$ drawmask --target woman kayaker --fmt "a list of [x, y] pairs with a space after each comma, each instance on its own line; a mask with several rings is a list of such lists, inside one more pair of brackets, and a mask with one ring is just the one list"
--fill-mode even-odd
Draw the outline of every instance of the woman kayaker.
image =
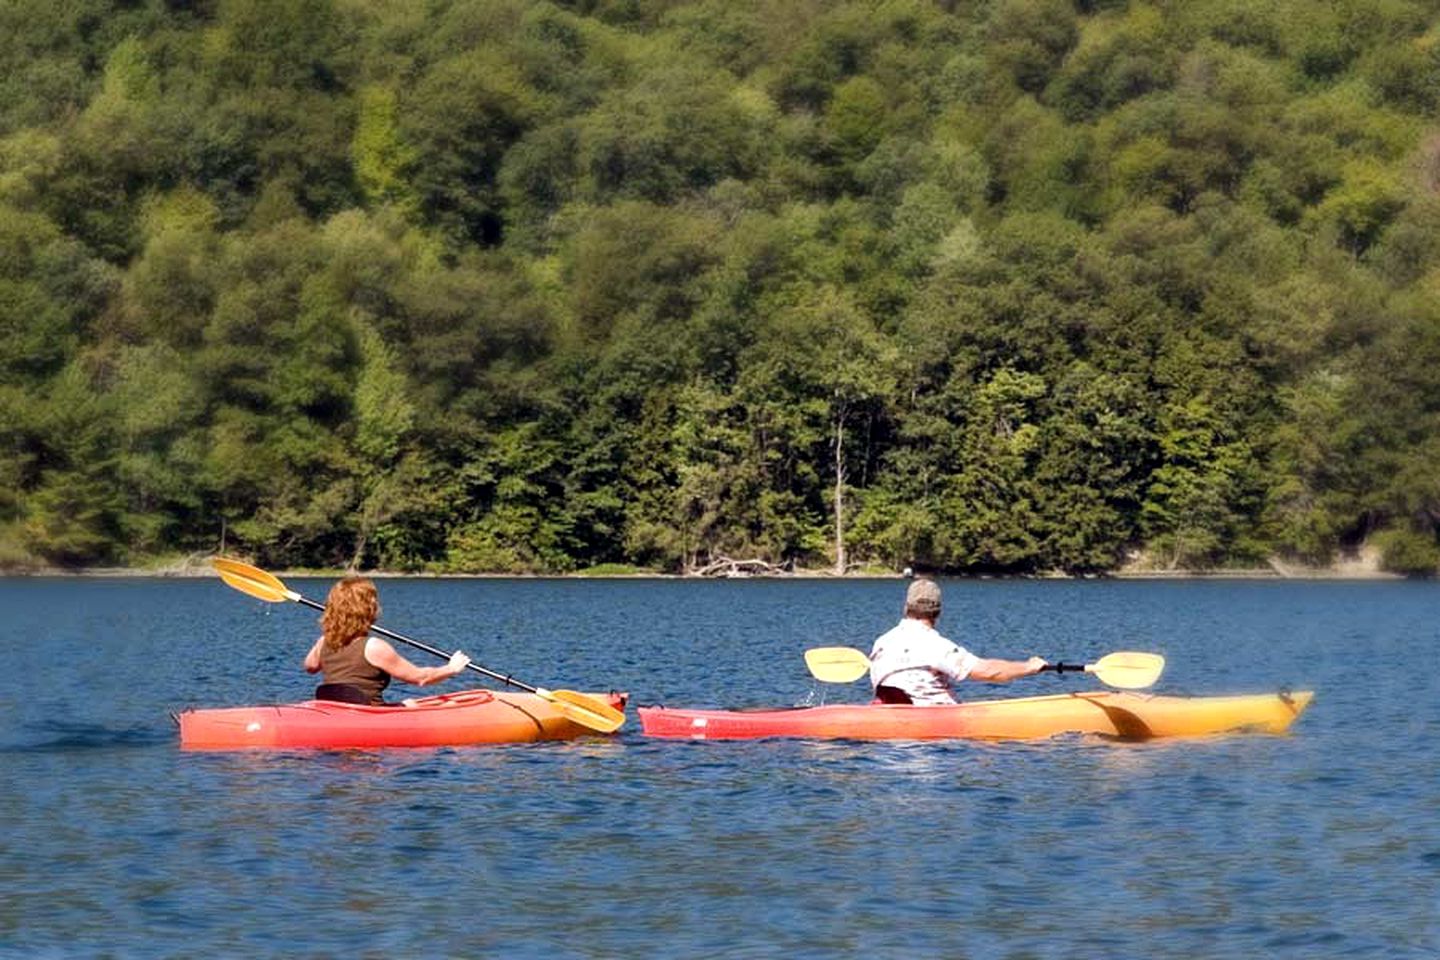
[[450, 678], [462, 672], [470, 662], [470, 657], [457, 650], [444, 666], [418, 667], [396, 652], [386, 640], [368, 634], [380, 612], [377, 589], [370, 579], [352, 575], [336, 583], [330, 592], [321, 618], [322, 634], [305, 657], [304, 668], [310, 674], [323, 672], [325, 682], [316, 689], [316, 698], [377, 705], [383, 704], [383, 692], [393, 678], [409, 684], [424, 686]]
[[1023, 661], [982, 658], [945, 638], [934, 629], [941, 611], [941, 590], [934, 581], [922, 578], [912, 581], [907, 590], [903, 620], [898, 625], [878, 638], [872, 646], [870, 676], [876, 698], [883, 703], [906, 704], [952, 704], [956, 702], [950, 691], [950, 683], [968, 680], [1001, 683], [1038, 673], [1047, 664], [1044, 659], [1035, 656]]

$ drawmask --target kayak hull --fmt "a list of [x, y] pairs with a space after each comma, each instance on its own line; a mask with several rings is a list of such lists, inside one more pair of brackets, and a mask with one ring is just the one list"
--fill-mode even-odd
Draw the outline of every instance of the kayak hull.
[[1184, 697], [1113, 691], [1097, 691], [935, 706], [865, 704], [750, 711], [705, 710], [640, 707], [638, 712], [645, 736], [692, 739], [749, 739], [771, 737], [872, 740], [974, 739], [991, 740], [1046, 738], [1067, 733], [1092, 734], [1131, 740], [1215, 735], [1241, 732], [1284, 733], [1311, 702], [1313, 691], [1218, 697]]
[[[417, 699], [409, 706], [371, 706], [315, 700], [294, 704], [187, 710], [176, 715], [183, 750], [295, 749], [325, 749], [458, 746], [572, 739], [598, 733], [567, 718], [555, 704], [537, 694], [477, 689]], [[623, 711], [627, 699], [626, 694], [597, 694], [595, 698]]]

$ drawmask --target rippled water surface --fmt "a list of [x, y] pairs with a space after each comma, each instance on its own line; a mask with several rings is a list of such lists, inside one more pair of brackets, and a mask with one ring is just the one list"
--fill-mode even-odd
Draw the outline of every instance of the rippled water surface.
[[[1127, 744], [1072, 737], [1025, 743], [674, 742], [643, 739], [635, 719], [613, 740], [460, 749], [331, 753], [181, 753], [170, 710], [304, 699], [312, 683], [298, 665], [315, 632], [314, 613], [297, 605], [267, 606], [207, 580], [18, 580], [0, 581], [7, 667], [0, 683], [0, 956], [138, 956], [894, 957], [1059, 958], [1435, 957], [1440, 954], [1440, 585], [1401, 583], [1172, 582], [947, 582], [944, 631], [983, 655], [1090, 659], [1114, 649], [1156, 650], [1169, 660], [1158, 691], [1208, 694], [1314, 688], [1318, 698], [1289, 736]], [[539, 686], [630, 690], [634, 703], [735, 706], [866, 699], [864, 684], [819, 690], [803, 669], [804, 648], [841, 643], [865, 647], [898, 616], [901, 582], [383, 580], [383, 624]], [[1090, 686], [1092, 679], [1047, 675], [1012, 685], [1009, 696]], [[293, 580], [290, 586], [321, 600], [329, 581]]]

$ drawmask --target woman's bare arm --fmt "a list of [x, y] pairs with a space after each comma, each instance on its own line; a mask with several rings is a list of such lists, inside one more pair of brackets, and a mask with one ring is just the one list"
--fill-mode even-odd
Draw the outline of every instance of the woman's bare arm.
[[375, 637], [366, 639], [365, 658], [371, 665], [383, 670], [395, 679], [416, 686], [424, 686], [450, 678], [463, 671], [470, 659], [458, 651], [446, 665], [431, 667], [418, 667], [402, 656], [385, 640]]

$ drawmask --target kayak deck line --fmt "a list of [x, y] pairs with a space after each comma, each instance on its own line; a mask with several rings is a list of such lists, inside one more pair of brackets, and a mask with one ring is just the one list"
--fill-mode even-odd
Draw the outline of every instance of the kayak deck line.
[[727, 710], [639, 707], [642, 731], [646, 736], [693, 739], [754, 739], [772, 737], [873, 740], [906, 739], [1035, 739], [1070, 733], [1093, 734], [1127, 741], [1237, 733], [1285, 733], [1314, 697], [1313, 691], [1284, 691], [1272, 694], [1191, 697], [1122, 691], [1081, 691], [1019, 698], [970, 701], [953, 705], [909, 705], [857, 704], [751, 710]]
[[537, 739], [543, 738], [544, 728], [544, 724], [542, 718], [527, 710], [519, 703], [507, 699], [502, 702], [507, 706], [525, 716], [534, 726], [537, 733]]

